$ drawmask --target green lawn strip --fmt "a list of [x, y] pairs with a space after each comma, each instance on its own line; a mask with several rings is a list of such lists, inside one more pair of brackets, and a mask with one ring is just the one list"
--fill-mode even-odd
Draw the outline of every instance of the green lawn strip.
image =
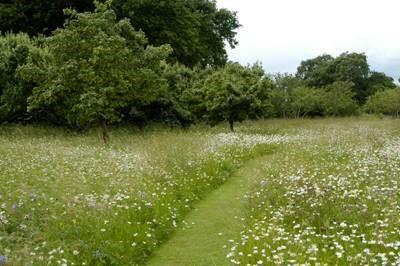
[[250, 161], [225, 183], [224, 185], [210, 193], [205, 199], [198, 203], [195, 209], [189, 214], [185, 220], [190, 227], [182, 227], [178, 229], [168, 242], [165, 243], [153, 256], [147, 264], [151, 266], [160, 265], [227, 265], [226, 255], [228, 251], [222, 247], [228, 244], [228, 240], [233, 239], [237, 236], [242, 228], [242, 224], [241, 219], [244, 215], [246, 210], [247, 202], [244, 195], [258, 179], [254, 177], [260, 174], [261, 165], [267, 161], [272, 149], [263, 155]]

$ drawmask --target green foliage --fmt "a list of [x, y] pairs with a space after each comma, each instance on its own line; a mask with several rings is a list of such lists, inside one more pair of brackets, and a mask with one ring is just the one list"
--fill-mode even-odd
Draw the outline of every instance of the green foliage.
[[143, 30], [149, 39], [149, 43], [155, 45], [170, 44], [174, 51], [172, 55], [172, 59], [188, 66], [194, 66], [200, 64], [203, 66], [210, 65], [221, 65], [225, 64], [227, 57], [225, 46], [226, 41], [232, 48], [238, 43], [235, 39], [236, 34], [236, 30], [239, 26], [238, 20], [236, 14], [225, 9], [217, 9], [216, 1], [210, 0], [166, 0], [162, 1], [154, 0], [114, 0], [113, 7], [120, 18], [129, 18], [135, 28]]
[[399, 117], [400, 113], [400, 91], [399, 87], [394, 89], [390, 89], [379, 91], [374, 95], [369, 97], [367, 102], [365, 106], [366, 111], [373, 113], [379, 114], [390, 115], [395, 117]]
[[79, 13], [69, 10], [71, 17], [64, 29], [57, 30], [53, 35], [45, 40], [52, 57], [43, 64], [28, 64], [22, 70], [23, 76], [27, 79], [33, 78], [39, 85], [33, 89], [33, 93], [29, 100], [29, 111], [35, 111], [50, 112], [56, 119], [65, 121], [69, 126], [86, 127], [90, 125], [103, 124], [103, 130], [105, 125], [120, 121], [122, 108], [148, 103], [155, 99], [164, 85], [161, 75], [160, 61], [166, 58], [171, 49], [167, 46], [158, 47], [146, 46], [147, 42], [144, 34], [133, 29], [128, 20], [117, 21], [115, 14], [109, 8], [109, 4], [96, 3], [97, 7], [95, 13]]
[[[156, 46], [170, 44], [174, 50], [171, 59], [189, 66], [202, 65], [222, 65], [226, 63], [227, 58], [225, 43], [229, 44], [233, 49], [237, 43], [236, 38], [236, 29], [240, 26], [236, 14], [226, 9], [218, 9], [216, 1], [212, 0], [167, 0], [163, 1], [149, 0], [113, 0], [113, 7], [119, 19], [129, 18], [135, 29], [143, 30], [149, 39], [149, 43]], [[32, 36], [40, 34], [50, 35], [55, 30], [62, 27], [67, 16], [63, 14], [63, 9], [68, 8], [77, 10], [79, 12], [94, 11], [93, 0], [35, 0], [31, 1], [25, 0], [9, 1], [0, 4], [0, 32], [24, 32]]]
[[4, 1], [0, 5], [0, 32], [15, 32], [13, 33], [24, 32], [32, 36], [39, 34], [49, 34], [55, 29], [63, 26], [65, 18], [66, 18], [63, 13], [63, 9], [68, 8], [73, 8], [81, 12], [93, 10], [94, 6], [92, 0], [56, 0], [58, 1], [50, 0], [17, 0], [13, 1]]
[[356, 114], [358, 106], [354, 98], [354, 94], [352, 91], [352, 83], [346, 82], [336, 82], [326, 86], [323, 89], [304, 86], [303, 84], [294, 77], [289, 75], [279, 75], [274, 77], [276, 84], [276, 88], [270, 92], [270, 100], [273, 106], [275, 116], [280, 117], [290, 117], [294, 118], [322, 116], [346, 116]]
[[305, 82], [307, 86], [316, 87], [322, 87], [328, 84], [333, 82], [332, 71], [331, 66], [334, 60], [334, 58], [330, 55], [325, 54], [315, 58], [303, 61], [301, 63], [297, 70], [296, 76]]
[[216, 71], [207, 78], [204, 83], [202, 88], [206, 118], [212, 124], [223, 121], [228, 121], [232, 131], [234, 122], [239, 122], [249, 118], [259, 118], [264, 116], [272, 107], [268, 101], [269, 91], [272, 87], [272, 83], [270, 79], [266, 78], [261, 66], [256, 64], [252, 67], [244, 67], [238, 64], [229, 64], [226, 67]]
[[291, 93], [291, 100], [290, 104], [291, 110], [293, 117], [297, 118], [309, 116], [318, 116], [322, 115], [323, 111], [324, 94], [322, 90], [301, 86], [303, 87], [298, 87], [294, 89]]
[[372, 95], [376, 93], [378, 91], [386, 89], [392, 89], [396, 88], [396, 85], [393, 78], [389, 77], [383, 73], [379, 72], [371, 72], [370, 76], [368, 80], [368, 89], [369, 87], [368, 95]]
[[355, 94], [356, 99], [361, 103], [365, 102], [366, 97], [368, 97], [368, 90], [369, 66], [365, 54], [349, 53], [344, 53], [335, 59], [332, 66], [335, 71], [334, 80], [337, 81], [347, 81], [353, 83], [353, 90]]
[[348, 82], [335, 82], [325, 87], [326, 92], [325, 93], [325, 99], [323, 104], [324, 114], [328, 116], [347, 116], [356, 114], [358, 107], [357, 103], [354, 99], [354, 94], [352, 90], [352, 84]]
[[189, 106], [184, 102], [183, 97], [184, 93], [191, 88], [194, 78], [196, 70], [191, 69], [181, 64], [178, 63], [174, 64], [163, 64], [163, 76], [166, 80], [168, 85], [167, 89], [164, 94], [151, 105], [148, 112], [150, 119], [163, 122], [172, 125], [179, 125], [185, 128], [193, 122], [193, 118], [192, 114], [189, 110]]
[[7, 34], [0, 37], [0, 122], [5, 121], [12, 122], [27, 119], [27, 100], [31, 93], [34, 85], [33, 83], [22, 80], [18, 75], [18, 70], [23, 64], [38, 62], [42, 61], [47, 55], [47, 51], [35, 46], [35, 42], [29, 38], [27, 34]]
[[365, 54], [353, 53], [344, 53], [335, 58], [329, 55], [324, 55], [311, 59], [302, 62], [297, 71], [296, 76], [305, 82], [307, 86], [322, 88], [335, 82], [339, 81], [352, 83], [352, 89], [355, 95], [356, 102], [363, 104], [368, 96], [372, 95], [376, 90], [383, 87], [388, 88], [395, 86], [391, 78], [382, 73], [375, 72], [371, 72]]

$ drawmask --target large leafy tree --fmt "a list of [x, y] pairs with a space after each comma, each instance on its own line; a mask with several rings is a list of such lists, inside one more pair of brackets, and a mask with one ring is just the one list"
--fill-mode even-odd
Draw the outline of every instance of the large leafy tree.
[[25, 78], [33, 78], [39, 85], [33, 89], [33, 93], [29, 100], [29, 111], [42, 111], [44, 115], [50, 113], [60, 120], [64, 120], [68, 125], [76, 127], [86, 127], [92, 125], [99, 125], [102, 130], [104, 141], [108, 141], [107, 124], [118, 122], [121, 118], [123, 108], [143, 104], [154, 99], [162, 89], [164, 84], [161, 78], [160, 61], [166, 58], [170, 50], [169, 46], [156, 47], [146, 46], [147, 42], [144, 34], [133, 29], [128, 20], [118, 21], [114, 13], [110, 8], [110, 3], [103, 4], [96, 2], [96, 9], [94, 13], [78, 13], [72, 10], [67, 11], [71, 17], [64, 29], [60, 29], [45, 41], [52, 56], [45, 64], [37, 65], [29, 64], [20, 70]]
[[[219, 9], [214, 0], [113, 0], [113, 7], [119, 19], [129, 18], [134, 28], [143, 30], [148, 38], [150, 44], [157, 46], [170, 43], [174, 51], [170, 59], [184, 64], [191, 67], [199, 64], [203, 66], [208, 65], [222, 65], [226, 63], [227, 55], [225, 48], [226, 43], [233, 47], [237, 44], [236, 38], [236, 29], [240, 26], [236, 14], [226, 9]], [[94, 10], [93, 0], [88, 0], [11, 0], [0, 3], [0, 32], [25, 32], [32, 36], [39, 34], [50, 35], [52, 31], [63, 26], [66, 17], [63, 13], [63, 9], [72, 8], [80, 12]]]
[[368, 80], [368, 89], [369, 87], [368, 95], [372, 95], [381, 90], [390, 89], [396, 88], [396, 84], [394, 83], [394, 79], [381, 72], [377, 72], [373, 71], [373, 73], [372, 71]]
[[208, 65], [221, 65], [225, 64], [227, 57], [224, 43], [228, 43], [233, 48], [237, 43], [235, 38], [236, 34], [236, 30], [239, 26], [238, 20], [235, 13], [224, 9], [217, 9], [216, 0], [114, 0], [113, 7], [120, 18], [128, 17], [135, 28], [143, 30], [148, 38], [150, 43], [154, 45], [161, 45], [167, 43], [171, 45], [174, 51], [172, 55], [172, 60], [177, 61], [191, 67], [199, 64], [203, 66]]
[[333, 61], [331, 66], [334, 78], [334, 81], [353, 82], [353, 92], [355, 93], [355, 97], [359, 103], [364, 103], [366, 98], [368, 97], [368, 80], [370, 72], [370, 68], [368, 63], [365, 54], [351, 53], [343, 53]]
[[334, 58], [330, 55], [325, 54], [315, 58], [302, 61], [300, 65], [297, 70], [296, 76], [305, 82], [306, 86], [316, 87], [320, 87], [325, 86], [333, 82], [333, 75], [331, 66], [334, 60]]
[[239, 122], [249, 118], [259, 118], [264, 116], [272, 107], [268, 100], [269, 93], [273, 86], [272, 81], [265, 76], [261, 66], [255, 65], [252, 67], [244, 67], [238, 64], [228, 64], [226, 67], [216, 71], [209, 76], [205, 81], [201, 90], [204, 95], [203, 102], [205, 106], [205, 117], [211, 124], [215, 124], [219, 122], [225, 121], [229, 122], [230, 128], [233, 132], [235, 122]]
[[58, 27], [62, 27], [66, 17], [64, 16], [63, 9], [68, 8], [73, 8], [80, 12], [93, 10], [94, 6], [92, 0], [8, 0], [0, 2], [0, 32], [15, 32], [13, 33], [24, 32], [32, 36], [39, 34], [49, 34]]
[[322, 88], [335, 82], [352, 82], [352, 89], [355, 95], [355, 99], [360, 103], [364, 103], [367, 97], [375, 92], [380, 87], [391, 87], [395, 86], [392, 79], [381, 73], [370, 71], [370, 67], [367, 61], [366, 55], [362, 53], [344, 53], [335, 58], [329, 55], [324, 55], [311, 59], [302, 62], [298, 68], [296, 76], [305, 82], [307, 86]]

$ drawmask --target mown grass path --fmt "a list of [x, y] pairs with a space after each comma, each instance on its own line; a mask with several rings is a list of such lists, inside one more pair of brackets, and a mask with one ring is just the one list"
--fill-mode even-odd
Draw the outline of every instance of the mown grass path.
[[226, 257], [228, 250], [222, 247], [228, 244], [228, 240], [233, 239], [238, 236], [242, 228], [242, 223], [241, 219], [244, 215], [246, 211], [246, 201], [244, 195], [257, 180], [256, 176], [261, 174], [260, 169], [262, 165], [268, 161], [269, 154], [251, 160], [243, 167], [222, 186], [208, 195], [204, 200], [200, 202], [192, 212], [187, 216], [186, 221], [191, 227], [184, 229], [183, 227], [177, 230], [170, 240], [163, 245], [154, 255], [148, 263], [149, 266], [185, 265], [196, 266], [229, 265]]

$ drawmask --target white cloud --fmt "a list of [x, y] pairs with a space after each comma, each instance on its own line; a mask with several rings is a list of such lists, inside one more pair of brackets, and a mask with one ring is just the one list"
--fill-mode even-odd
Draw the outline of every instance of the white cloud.
[[301, 61], [325, 53], [336, 55], [346, 51], [355, 52], [365, 52], [369, 58], [372, 68], [379, 71], [383, 71], [397, 79], [400, 75], [400, 36], [398, 29], [400, 22], [400, 1], [395, 0], [247, 0], [218, 0], [218, 5], [238, 12], [240, 23], [244, 26], [240, 28], [238, 36], [239, 44], [237, 48], [229, 51], [230, 59], [244, 64], [253, 63], [257, 60], [261, 61], [268, 72], [294, 72]]

